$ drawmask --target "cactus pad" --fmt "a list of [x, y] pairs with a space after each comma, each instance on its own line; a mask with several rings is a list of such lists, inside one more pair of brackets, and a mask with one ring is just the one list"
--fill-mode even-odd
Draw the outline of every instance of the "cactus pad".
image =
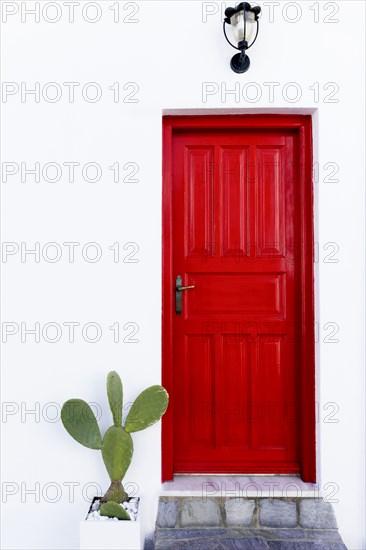
[[160, 419], [167, 409], [169, 398], [167, 391], [161, 385], [156, 385], [148, 388], [141, 393], [139, 395], [135, 400], [126, 419], [125, 429], [128, 433], [142, 430], [154, 424]]
[[106, 432], [103, 439], [102, 452], [103, 459], [109, 475], [112, 481], [124, 479], [123, 478], [131, 462], [133, 451], [133, 444], [131, 436], [121, 427], [111, 426]]
[[119, 427], [122, 423], [122, 415], [123, 397], [123, 393], [122, 382], [117, 372], [111, 370], [107, 377], [107, 389], [108, 399], [111, 411], [113, 416], [114, 426]]
[[61, 419], [65, 428], [74, 439], [86, 447], [93, 449], [101, 449], [102, 445], [102, 438], [98, 424], [94, 414], [90, 406], [85, 401], [78, 399], [71, 399], [64, 404], [61, 411]]
[[130, 520], [130, 517], [126, 510], [119, 504], [116, 504], [118, 503], [111, 501], [109, 501], [101, 505], [100, 511], [100, 515], [102, 516], [106, 516], [111, 518], [116, 517], [121, 520]]

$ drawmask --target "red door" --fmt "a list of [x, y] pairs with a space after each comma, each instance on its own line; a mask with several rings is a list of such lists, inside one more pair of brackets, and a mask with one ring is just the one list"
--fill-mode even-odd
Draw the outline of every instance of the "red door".
[[299, 328], [301, 321], [302, 264], [300, 194], [299, 135], [290, 128], [249, 128], [214, 127], [181, 129], [172, 134], [171, 153], [171, 237], [170, 272], [172, 349], [171, 395], [173, 436], [171, 443], [172, 473], [301, 473], [301, 428], [300, 391], [302, 361]]

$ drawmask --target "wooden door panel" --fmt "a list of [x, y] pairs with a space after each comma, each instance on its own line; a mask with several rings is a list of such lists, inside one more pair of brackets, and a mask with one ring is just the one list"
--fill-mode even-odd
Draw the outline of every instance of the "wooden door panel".
[[189, 284], [195, 285], [196, 292], [192, 292], [186, 295], [186, 319], [196, 318], [203, 318], [208, 320], [213, 316], [219, 316], [227, 320], [233, 317], [243, 318], [249, 316], [257, 319], [269, 316], [273, 319], [283, 319], [286, 311], [286, 279], [284, 273], [250, 273], [244, 272], [224, 273], [218, 272], [212, 273], [204, 272], [198, 273], [187, 273]]
[[[213, 208], [214, 184], [213, 173], [207, 168], [212, 164], [214, 147], [187, 147], [185, 151], [185, 188], [184, 205], [185, 217], [184, 221], [186, 230], [185, 235], [185, 253], [186, 257], [198, 255], [201, 257], [203, 252], [208, 253], [210, 249], [209, 245], [214, 242], [214, 221]], [[197, 181], [200, 181], [200, 185], [197, 185]]]
[[283, 409], [286, 398], [286, 362], [284, 358], [284, 350], [285, 344], [283, 336], [265, 336], [261, 335], [258, 339], [258, 353], [257, 366], [253, 383], [253, 401], [257, 406], [257, 410], [253, 412], [256, 416], [255, 422], [257, 426], [253, 430], [253, 443], [256, 449], [278, 449], [285, 450], [287, 445], [286, 436], [286, 426], [283, 420]]
[[217, 436], [216, 444], [222, 449], [231, 448], [240, 449], [245, 452], [251, 448], [251, 428], [248, 419], [250, 412], [248, 408], [251, 398], [251, 371], [253, 347], [247, 335], [222, 332], [220, 338], [222, 358], [217, 376], [217, 382], [220, 388], [220, 395], [211, 412], [215, 413]]
[[246, 258], [249, 252], [250, 236], [249, 217], [247, 216], [249, 195], [249, 146], [239, 148], [234, 146], [228, 147], [220, 147], [220, 161], [221, 173], [220, 175], [222, 183], [220, 190], [221, 194], [219, 224], [220, 222], [220, 238], [221, 248], [220, 253], [221, 257], [234, 256], [241, 255]]
[[178, 410], [184, 411], [184, 416], [182, 415], [179, 429], [181, 430], [181, 440], [177, 438], [178, 448], [193, 449], [211, 448], [214, 444], [214, 424], [212, 419], [203, 418], [205, 413], [204, 409], [205, 403], [214, 403], [214, 370], [213, 365], [215, 357], [215, 350], [214, 335], [194, 334], [185, 334], [183, 345], [183, 358], [187, 368], [178, 372], [175, 383], [180, 389], [177, 399]]
[[171, 190], [172, 211], [170, 240], [171, 262], [170, 281], [181, 275], [182, 285], [195, 287], [183, 292], [182, 314], [171, 313], [172, 347], [172, 428], [173, 432], [172, 471], [178, 473], [296, 473], [301, 471], [301, 440], [300, 380], [304, 378], [304, 370], [300, 371], [302, 348], [296, 331], [303, 317], [302, 310], [301, 281], [304, 258], [301, 239], [305, 237], [297, 225], [301, 212], [299, 185], [299, 133], [289, 128], [244, 130], [236, 128], [180, 131], [173, 135], [171, 158], [172, 173]]
[[256, 146], [256, 153], [257, 178], [256, 193], [256, 224], [255, 231], [258, 256], [261, 257], [269, 256], [272, 258], [285, 255], [285, 206], [284, 179], [281, 175], [283, 172], [283, 154], [280, 148], [271, 148]]

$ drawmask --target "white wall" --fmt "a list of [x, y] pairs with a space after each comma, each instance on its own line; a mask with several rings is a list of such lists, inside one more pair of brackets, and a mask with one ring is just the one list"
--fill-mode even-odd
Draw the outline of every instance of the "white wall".
[[[318, 429], [319, 483], [328, 497], [337, 484], [335, 509], [343, 538], [351, 549], [366, 548], [362, 526], [364, 522], [364, 314], [364, 178], [364, 3], [355, 1], [329, 3], [326, 11], [324, 2], [265, 2], [258, 41], [249, 54], [253, 63], [247, 75], [233, 74], [228, 63], [234, 52], [225, 42], [221, 29], [222, 14], [201, 15], [220, 7], [222, 3], [138, 1], [137, 23], [121, 22], [135, 7], [120, 1], [120, 22], [113, 22], [115, 2], [99, 1], [100, 21], [90, 23], [97, 13], [90, 3], [80, 0], [75, 6], [75, 23], [69, 23], [70, 8], [63, 2], [40, 2], [40, 22], [24, 12], [36, 2], [2, 2], [3, 82], [15, 82], [14, 95], [3, 96], [3, 162], [14, 162], [14, 170], [21, 165], [74, 162], [99, 164], [104, 174], [96, 183], [86, 181], [77, 167], [75, 182], [71, 182], [65, 165], [60, 181], [54, 183], [28, 175], [22, 183], [19, 171], [2, 183], [2, 240], [17, 247], [57, 242], [64, 254], [56, 264], [28, 255], [22, 263], [20, 252], [2, 259], [3, 288], [2, 301], [3, 330], [20, 329], [3, 344], [2, 382], [4, 407], [2, 420], [3, 542], [5, 549], [70, 549], [78, 546], [78, 522], [88, 507], [82, 495], [92, 481], [106, 488], [108, 480], [99, 454], [75, 444], [59, 423], [50, 421], [56, 410], [47, 403], [61, 403], [74, 395], [99, 403], [105, 412], [100, 424], [105, 428], [109, 421], [105, 391], [106, 372], [116, 368], [124, 380], [126, 400], [132, 400], [143, 388], [161, 380], [161, 119], [163, 110], [188, 109], [234, 110], [239, 109], [310, 109], [316, 114], [316, 152], [320, 166], [320, 178], [316, 188], [316, 230], [321, 259], [317, 265], [317, 320], [321, 329], [318, 350], [318, 391], [320, 414]], [[126, 479], [139, 485], [141, 494], [155, 497], [160, 489], [160, 425], [135, 435], [135, 457]], [[21, 322], [29, 329], [38, 321], [41, 327], [53, 321], [63, 327], [61, 340], [53, 344], [25, 333], [21, 341]], [[123, 167], [128, 161], [139, 164], [139, 183], [114, 183], [110, 166], [117, 162]], [[121, 243], [122, 259], [129, 251], [122, 248], [126, 242], [139, 244], [138, 263], [114, 263], [110, 245]], [[119, 81], [122, 99], [134, 88], [122, 89], [129, 81], [138, 84], [137, 103], [115, 102], [110, 86]], [[91, 263], [82, 258], [81, 248], [89, 242], [97, 242], [104, 254], [99, 262]], [[95, 344], [84, 341], [80, 328], [91, 321], [102, 329], [101, 339]], [[102, 91], [101, 100], [93, 104], [82, 97], [81, 90], [88, 82], [96, 82]], [[38, 101], [15, 90], [23, 82], [30, 89], [38, 82], [45, 95]], [[123, 343], [127, 321], [139, 324], [138, 343]], [[337, 263], [325, 263], [327, 242], [338, 244]], [[79, 242], [74, 263], [69, 262], [66, 242]], [[66, 322], [78, 321], [74, 343], [70, 343]], [[337, 182], [323, 181], [332, 170], [326, 163], [338, 164]], [[48, 82], [56, 82], [63, 97], [50, 103], [55, 88], [43, 88]], [[326, 343], [333, 327], [328, 322], [339, 325], [338, 343]], [[121, 328], [120, 343], [114, 343], [110, 326], [118, 322]], [[202, 98], [203, 83], [213, 83], [210, 89], [224, 92]], [[76, 82], [74, 103], [69, 101], [66, 82]], [[71, 504], [68, 487], [71, 482], [78, 483]], [[337, 423], [325, 422], [335, 406]], [[40, 407], [40, 418], [24, 410]], [[336, 23], [324, 22], [325, 16], [331, 17], [334, 7]], [[239, 90], [239, 97], [225, 93], [225, 88]], [[153, 525], [155, 509], [152, 505], [148, 529]], [[319, 22], [313, 22], [317, 15], [310, 7], [319, 7]], [[46, 247], [44, 254], [49, 258], [56, 251]], [[296, 91], [301, 94], [297, 102], [290, 102]], [[269, 83], [277, 83], [271, 99]], [[25, 493], [35, 487], [37, 495]]]

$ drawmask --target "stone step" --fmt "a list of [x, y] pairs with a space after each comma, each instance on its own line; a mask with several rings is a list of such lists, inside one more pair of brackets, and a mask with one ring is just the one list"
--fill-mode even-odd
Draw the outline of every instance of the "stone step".
[[331, 504], [317, 498], [243, 498], [160, 497], [154, 542], [154, 550], [184, 549], [191, 550], [223, 550], [253, 549], [292, 550], [347, 550], [338, 532], [335, 516]]

